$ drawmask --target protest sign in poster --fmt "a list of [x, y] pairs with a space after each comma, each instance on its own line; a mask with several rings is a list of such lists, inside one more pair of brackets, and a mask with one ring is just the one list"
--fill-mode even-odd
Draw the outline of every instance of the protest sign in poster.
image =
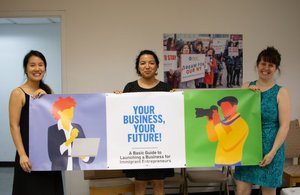
[[[105, 94], [74, 94], [70, 95], [66, 94], [62, 95], [57, 95], [45, 95], [37, 99], [30, 99], [30, 103], [29, 146], [30, 155], [29, 155], [33, 170], [84, 170], [107, 169], [107, 161], [106, 121]], [[92, 149], [94, 154], [89, 154]]]
[[[163, 36], [163, 50], [164, 58], [163, 62], [164, 70], [164, 81], [174, 88], [179, 88], [183, 89], [190, 88], [238, 88], [243, 82], [243, 34], [225, 34], [191, 33], [193, 34], [185, 33], [165, 33]], [[197, 69], [190, 65], [191, 63], [187, 61], [185, 56], [192, 55], [201, 55], [199, 54], [207, 56], [205, 57], [210, 59], [205, 62], [205, 75], [197, 73]], [[172, 67], [169, 58], [165, 58], [171, 52], [174, 56], [175, 52], [177, 56], [172, 58]], [[204, 63], [195, 61], [192, 64]]]
[[232, 165], [236, 166], [245, 165], [257, 165], [262, 158], [262, 142], [260, 110], [260, 93], [245, 89], [240, 90], [196, 90], [184, 92], [185, 109], [186, 155], [187, 167], [210, 167], [226, 165]]
[[177, 69], [177, 52], [175, 51], [164, 51], [164, 67], [163, 65], [164, 71], [174, 70]]
[[108, 94], [107, 99], [107, 130], [108, 150], [108, 167], [112, 168], [123, 169], [150, 168], [156, 168], [185, 167], [185, 143], [183, 111], [183, 97], [182, 92], [150, 92], [148, 93], [136, 93], [114, 94]]
[[205, 55], [203, 54], [185, 54], [187, 55], [182, 55], [180, 59], [181, 59], [181, 65], [182, 69], [181, 76], [181, 80], [182, 82], [203, 78], [205, 73]]

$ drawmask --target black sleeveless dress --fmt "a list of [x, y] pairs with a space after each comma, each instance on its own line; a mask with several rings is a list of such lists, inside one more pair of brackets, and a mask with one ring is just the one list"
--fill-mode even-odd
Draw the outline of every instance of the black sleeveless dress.
[[[16, 153], [14, 171], [13, 187], [12, 194], [15, 195], [63, 195], [64, 193], [62, 179], [61, 171], [33, 171], [30, 173], [25, 172], [21, 167], [19, 161], [19, 156], [17, 152]], [[30, 155], [29, 152], [29, 103], [30, 99], [28, 94], [27, 94], [22, 90], [25, 94], [26, 101], [21, 111], [20, 122], [20, 127], [21, 135], [24, 147], [27, 154]]]
[[[126, 174], [127, 177], [133, 177], [137, 180], [152, 180], [163, 179], [166, 177], [170, 177], [174, 176], [174, 169], [172, 168], [167, 168], [169, 169], [162, 168], [164, 169], [142, 169], [126, 170], [122, 171]], [[171, 90], [170, 86], [166, 83], [162, 82], [160, 82], [155, 86], [152, 88], [148, 89], [142, 88], [139, 86], [137, 81], [133, 81], [133, 82], [128, 83], [125, 87], [123, 91], [124, 93], [131, 92], [145, 92], [164, 91], [169, 91]]]

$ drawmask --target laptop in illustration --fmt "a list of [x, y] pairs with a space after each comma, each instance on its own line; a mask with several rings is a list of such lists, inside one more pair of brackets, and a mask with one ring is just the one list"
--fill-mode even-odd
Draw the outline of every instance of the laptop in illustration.
[[100, 138], [77, 138], [75, 139], [74, 139], [72, 147], [72, 152], [71, 156], [74, 157], [87, 156], [92, 157], [97, 156], [100, 140]]

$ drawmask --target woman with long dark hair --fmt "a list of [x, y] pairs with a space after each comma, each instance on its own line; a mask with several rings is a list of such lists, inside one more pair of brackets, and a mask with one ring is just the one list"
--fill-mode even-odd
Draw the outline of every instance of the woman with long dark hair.
[[[12, 90], [9, 102], [9, 118], [11, 134], [17, 151], [16, 152], [13, 185], [12, 195], [41, 195], [39, 194], [47, 195], [64, 195], [63, 188], [61, 171], [32, 171], [31, 163], [29, 159], [29, 106], [30, 96], [34, 98], [38, 98], [45, 94], [51, 94], [52, 92], [51, 88], [43, 82], [43, 78], [46, 72], [47, 64], [45, 57], [41, 52], [32, 50], [24, 57], [23, 64], [24, 72], [27, 78], [24, 84]], [[37, 145], [36, 147], [41, 147]]]

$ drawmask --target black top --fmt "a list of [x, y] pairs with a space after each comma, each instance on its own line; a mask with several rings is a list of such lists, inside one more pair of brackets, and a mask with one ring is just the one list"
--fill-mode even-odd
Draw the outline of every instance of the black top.
[[[16, 152], [14, 172], [13, 187], [12, 194], [15, 195], [42, 195], [40, 194], [47, 195], [64, 195], [61, 171], [33, 171], [30, 173], [25, 172], [21, 167], [19, 162], [20, 158], [17, 152]], [[29, 106], [30, 96], [21, 89], [25, 94], [25, 103], [21, 110], [20, 123], [20, 130], [23, 143], [26, 152], [29, 157]], [[40, 146], [35, 146], [38, 147]]]
[[152, 88], [146, 89], [147, 88], [143, 88], [138, 85], [138, 81], [136, 80], [137, 81], [130, 82], [126, 85], [123, 91], [124, 93], [129, 92], [146, 92], [163, 91], [170, 91], [171, 89], [171, 87], [166, 83], [160, 81], [157, 85]]
[[[127, 177], [133, 177], [137, 180], [148, 180], [163, 179], [166, 177], [170, 177], [174, 176], [174, 171], [173, 167], [168, 169], [142, 169], [128, 170], [124, 170], [124, 173], [125, 171]], [[138, 85], [138, 81], [136, 80], [137, 81], [130, 82], [126, 85], [123, 91], [124, 93], [129, 92], [146, 92], [165, 91], [170, 91], [171, 87], [166, 83], [160, 81], [157, 85], [152, 88], [148, 89], [143, 88]]]

